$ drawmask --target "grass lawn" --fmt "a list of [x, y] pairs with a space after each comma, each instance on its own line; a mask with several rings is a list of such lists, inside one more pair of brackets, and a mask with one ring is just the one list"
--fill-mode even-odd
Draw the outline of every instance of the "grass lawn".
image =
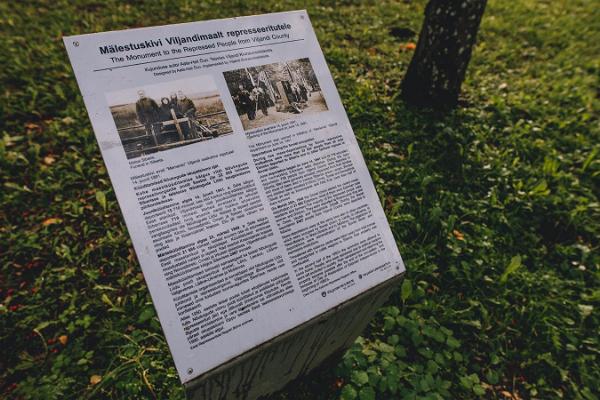
[[600, 398], [600, 2], [589, 0], [490, 0], [466, 81], [461, 109], [443, 116], [407, 109], [397, 94], [417, 37], [394, 37], [390, 28], [420, 29], [425, 1], [320, 1], [310, 6], [301, 1], [250, 0], [233, 2], [195, 1], [38, 1], [0, 2], [0, 187], [0, 399], [183, 399], [183, 393], [126, 230], [61, 40], [63, 35], [307, 8], [348, 112], [408, 270], [407, 280], [338, 364], [295, 382], [273, 399], [466, 399], [482, 397], [494, 399], [562, 398], [591, 400]]

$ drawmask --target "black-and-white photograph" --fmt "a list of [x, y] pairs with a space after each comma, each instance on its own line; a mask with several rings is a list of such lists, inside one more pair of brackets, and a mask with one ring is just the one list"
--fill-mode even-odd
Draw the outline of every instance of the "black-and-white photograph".
[[224, 76], [244, 129], [249, 130], [292, 118], [302, 115], [312, 114], [329, 110], [309, 58], [293, 60], [240, 69], [224, 72]]
[[213, 78], [209, 76], [199, 76], [194, 78], [151, 85], [108, 93], [107, 100], [124, 149], [128, 159], [212, 139], [232, 133], [230, 123]]

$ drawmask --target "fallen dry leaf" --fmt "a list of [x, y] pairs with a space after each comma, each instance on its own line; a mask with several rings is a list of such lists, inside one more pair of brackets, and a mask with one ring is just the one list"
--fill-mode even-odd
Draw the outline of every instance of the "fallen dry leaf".
[[501, 390], [500, 393], [508, 399], [517, 400], [521, 400], [521, 399], [518, 394], [513, 394], [506, 390]]
[[68, 341], [68, 336], [66, 335], [62, 335], [60, 336], [59, 336], [58, 340], [64, 347], [67, 343]]
[[404, 160], [405, 158], [405, 156], [404, 155], [391, 152], [387, 154], [389, 157], [394, 158], [401, 160]]
[[415, 50], [416, 48], [416, 44], [412, 42], [408, 42], [410, 43], [406, 43], [405, 48], [407, 50]]
[[43, 160], [44, 164], [48, 165], [52, 165], [56, 160], [52, 155], [46, 155]]
[[58, 224], [62, 222], [62, 219], [58, 218], [49, 218], [45, 220], [42, 223], [43, 226], [47, 226], [55, 224]]
[[99, 375], [92, 375], [90, 378], [90, 383], [93, 385], [95, 385], [99, 383], [102, 379], [103, 378]]
[[465, 241], [464, 240], [464, 234], [457, 230], [453, 230], [453, 234], [457, 240]]
[[25, 128], [28, 130], [34, 130], [41, 131], [42, 129], [42, 127], [35, 123], [29, 122], [25, 124]]

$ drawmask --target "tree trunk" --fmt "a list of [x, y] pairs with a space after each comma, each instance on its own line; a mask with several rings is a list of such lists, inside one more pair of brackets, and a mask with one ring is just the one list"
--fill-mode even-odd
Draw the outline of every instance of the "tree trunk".
[[406, 102], [414, 106], [438, 109], [448, 109], [456, 106], [461, 87], [476, 39], [481, 19], [484, 12], [487, 0], [430, 0], [426, 7], [425, 17], [415, 52], [401, 86], [401, 95]]

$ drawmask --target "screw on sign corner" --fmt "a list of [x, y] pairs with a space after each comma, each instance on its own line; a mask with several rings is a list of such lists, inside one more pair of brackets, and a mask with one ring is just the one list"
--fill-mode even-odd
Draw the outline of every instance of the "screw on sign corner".
[[190, 375], [193, 373], [193, 370], [194, 372], [193, 368], [188, 368], [187, 372], [189, 376]]
[[74, 47], [78, 47], [79, 46], [79, 42], [78, 41], [74, 41], [73, 43]]

